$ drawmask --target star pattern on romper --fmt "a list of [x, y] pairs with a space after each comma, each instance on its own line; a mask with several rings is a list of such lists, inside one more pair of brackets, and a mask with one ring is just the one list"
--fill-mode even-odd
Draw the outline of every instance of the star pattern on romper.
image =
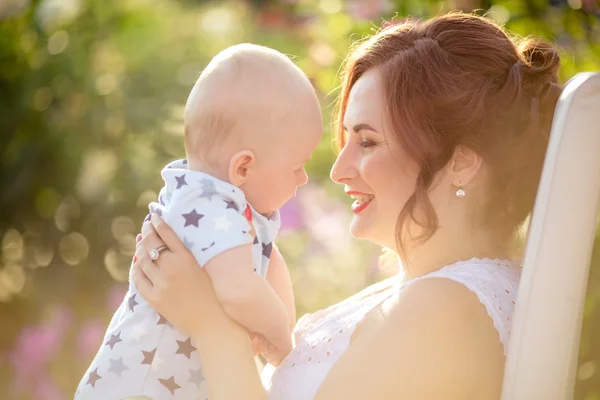
[[237, 205], [234, 201], [230, 200], [222, 200], [227, 204], [226, 206], [226, 210], [229, 209], [233, 209], [237, 212], [239, 212], [239, 209]]
[[111, 350], [113, 349], [116, 344], [122, 341], [121, 337], [120, 339], [121, 332], [120, 332], [116, 334], [117, 335], [111, 334], [111, 338], [104, 344], [110, 346]]
[[258, 244], [259, 242], [258, 237], [254, 237], [253, 245], [254, 244]]
[[142, 350], [142, 353], [144, 358], [140, 364], [144, 365], [142, 364], [152, 365], [157, 349], [156, 348], [150, 351], [146, 351]]
[[139, 304], [135, 300], [136, 294], [132, 294], [129, 298], [128, 300], [128, 304], [129, 310], [133, 312], [134, 311], [134, 307]]
[[187, 249], [191, 251], [191, 250], [194, 245], [194, 243], [189, 240], [184, 236], [182, 239], [182, 241], [184, 245]]
[[93, 387], [95, 387], [96, 382], [100, 379], [102, 379], [102, 377], [97, 373], [98, 369], [97, 367], [94, 371], [90, 372], [87, 383], [85, 384], [89, 384]]
[[216, 244], [215, 243], [214, 240], [211, 244], [206, 247], [200, 249], [203, 251], [205, 251], [209, 249]]
[[185, 341], [176, 340], [178, 347], [176, 354], [182, 354], [186, 356], [189, 360], [191, 357], [191, 353], [195, 351], [196, 347], [191, 344], [191, 339], [189, 336], [188, 339]]
[[167, 379], [163, 379], [159, 378], [159, 382], [169, 390], [172, 395], [174, 394], [177, 389], [182, 388], [175, 381], [173, 376], [171, 376], [171, 377]]
[[182, 214], [183, 218], [184, 216], [185, 222], [184, 227], [186, 227], [190, 225], [195, 225], [193, 226], [198, 227], [198, 222], [202, 217], [203, 219], [204, 215], [197, 213], [195, 209], [194, 208], [191, 212]]
[[188, 184], [187, 183], [185, 180], [185, 174], [184, 174], [180, 176], [176, 176], [175, 178], [177, 182], [177, 186], [176, 189], [180, 189], [184, 186]]
[[157, 325], [166, 325], [170, 326], [171, 325], [167, 319], [159, 313], [159, 318], [156, 324]]
[[128, 369], [124, 364], [123, 362], [123, 358], [121, 357], [115, 360], [111, 359], [110, 360], [110, 366], [108, 370], [108, 372], [112, 372], [116, 374], [120, 378], [122, 373], [123, 372]]
[[272, 250], [272, 243], [264, 244], [263, 242], [262, 247], [262, 255], [268, 258], [270, 258]]
[[215, 186], [213, 181], [205, 178], [199, 181], [200, 185], [201, 183], [202, 194], [198, 197], [203, 198], [207, 198], [208, 200], [212, 200], [212, 196], [218, 194]]
[[197, 385], [199, 387], [204, 380], [205, 380], [203, 375], [202, 372], [202, 368], [200, 368], [196, 370], [189, 370], [190, 374], [189, 383], [193, 383]]
[[223, 215], [213, 219], [213, 220], [215, 224], [215, 230], [219, 230], [228, 233], [232, 223], [225, 215]]

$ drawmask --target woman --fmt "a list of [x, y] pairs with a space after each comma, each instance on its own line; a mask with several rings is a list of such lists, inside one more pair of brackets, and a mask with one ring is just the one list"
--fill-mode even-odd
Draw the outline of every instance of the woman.
[[[294, 331], [295, 348], [278, 368], [264, 374], [267, 393], [259, 381], [246, 332], [227, 317], [213, 295], [209, 280], [170, 229], [156, 215], [144, 229], [132, 275], [141, 294], [174, 325], [193, 336], [200, 353], [211, 399], [367, 399], [496, 399], [500, 397], [505, 357], [519, 277], [518, 231], [532, 209], [543, 162], [553, 112], [560, 90], [556, 80], [560, 57], [551, 46], [530, 40], [514, 42], [502, 29], [484, 18], [454, 12], [422, 23], [408, 22], [388, 27], [357, 46], [347, 59], [341, 92], [337, 135], [340, 151], [330, 177], [356, 199], [350, 231], [357, 238], [370, 240], [395, 252], [404, 263], [401, 274], [373, 286], [336, 305], [300, 319]], [[148, 258], [148, 251], [166, 244], [168, 248], [155, 263]], [[284, 262], [277, 252], [272, 262]]]

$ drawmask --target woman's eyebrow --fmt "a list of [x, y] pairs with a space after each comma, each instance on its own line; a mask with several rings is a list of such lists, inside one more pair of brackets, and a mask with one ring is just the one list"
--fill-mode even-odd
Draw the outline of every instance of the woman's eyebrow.
[[[354, 132], [358, 132], [362, 130], [370, 130], [374, 132], [379, 133], [378, 131], [371, 126], [365, 123], [361, 123], [361, 124], [354, 125], [352, 129]], [[344, 125], [343, 124], [342, 128], [347, 131], [348, 130], [346, 126]]]

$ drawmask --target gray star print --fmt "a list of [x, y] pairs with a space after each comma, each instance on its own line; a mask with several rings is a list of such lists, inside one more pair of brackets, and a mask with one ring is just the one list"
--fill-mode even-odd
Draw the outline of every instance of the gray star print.
[[226, 209], [234, 209], [234, 210], [239, 212], [238, 206], [236, 205], [235, 201], [229, 200], [225, 200], [223, 201], [227, 204]]
[[265, 245], [266, 244], [262, 243], [262, 253], [266, 258], [270, 258], [272, 250], [272, 243], [269, 243]]
[[196, 370], [190, 370], [190, 377], [189, 382], [195, 384], [199, 387], [204, 380], [205, 380], [203, 375], [202, 372], [202, 368], [200, 368]]
[[133, 312], [134, 311], [134, 307], [139, 304], [135, 301], [135, 298], [136, 294], [132, 294], [134, 295], [131, 295], [128, 301], [129, 310]]
[[175, 177], [176, 181], [177, 181], [177, 185], [176, 189], [180, 189], [185, 185], [187, 185], [187, 183], [185, 180], [185, 173], [184, 175], [178, 176]]
[[110, 364], [111, 364], [108, 370], [108, 372], [113, 372], [119, 377], [121, 377], [122, 372], [123, 372], [128, 369], [124, 364], [123, 362], [123, 358], [121, 357], [115, 360], [111, 359], [110, 360]]
[[142, 350], [142, 355], [143, 353], [144, 358], [141, 363], [142, 364], [144, 364], [151, 365], [154, 359], [155, 355], [157, 349], [156, 348], [151, 351], [146, 351]]
[[191, 344], [191, 338], [188, 338], [186, 341], [182, 341], [176, 340], [178, 347], [176, 354], [182, 354], [186, 356], [189, 360], [191, 357], [191, 353], [195, 351], [196, 347]]
[[218, 194], [216, 190], [216, 188], [213, 181], [205, 178], [204, 178], [198, 182], [202, 185], [201, 186], [202, 194], [198, 197], [203, 198], [207, 198], [208, 200], [212, 200], [212, 196]]
[[111, 338], [104, 344], [110, 346], [111, 350], [113, 349], [116, 344], [122, 341], [122, 340], [120, 337], [120, 333], [121, 335], [120, 331], [117, 335], [111, 335]]
[[171, 378], [165, 379], [158, 379], [160, 383], [168, 389], [171, 393], [172, 394], [174, 394], [177, 389], [181, 388], [182, 387], [175, 383], [174, 376], [169, 377]]
[[98, 373], [97, 374], [98, 369], [97, 367], [95, 370], [91, 372], [88, 378], [87, 384], [89, 384], [93, 387], [95, 387], [95, 383], [98, 382], [96, 381], [102, 378]]
[[198, 222], [202, 217], [203, 219], [204, 215], [197, 213], [195, 209], [194, 208], [191, 212], [182, 214], [183, 218], [184, 216], [185, 222], [184, 227], [186, 227], [190, 225], [195, 225], [193, 226], [198, 227]]
[[169, 325], [170, 327], [170, 324], [166, 318], [164, 318], [161, 314], [157, 314], [159, 315], [159, 318], [156, 324], [157, 325]]

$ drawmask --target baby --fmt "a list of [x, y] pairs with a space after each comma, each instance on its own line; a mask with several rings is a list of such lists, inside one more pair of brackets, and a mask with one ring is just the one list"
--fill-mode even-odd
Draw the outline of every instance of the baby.
[[[288, 272], [281, 256], [272, 245], [279, 227], [279, 208], [295, 194], [297, 187], [306, 184], [307, 178], [304, 167], [320, 140], [322, 131], [321, 113], [313, 87], [307, 78], [289, 58], [274, 50], [257, 45], [243, 44], [226, 49], [214, 58], [200, 76], [189, 96], [185, 110], [185, 137], [186, 159], [169, 164], [161, 173], [166, 184], [159, 196], [159, 202], [150, 204], [150, 211], [160, 214], [179, 236], [211, 278], [217, 296], [231, 317], [268, 342], [269, 360], [276, 365], [291, 349], [291, 330], [295, 321], [293, 298]], [[163, 399], [205, 399], [207, 395], [198, 354], [192, 340], [178, 331], [150, 307], [131, 283], [129, 291], [111, 321], [101, 348], [80, 383], [75, 398], [84, 400], [140, 398]], [[160, 248], [149, 252], [152, 258], [160, 257]]]

